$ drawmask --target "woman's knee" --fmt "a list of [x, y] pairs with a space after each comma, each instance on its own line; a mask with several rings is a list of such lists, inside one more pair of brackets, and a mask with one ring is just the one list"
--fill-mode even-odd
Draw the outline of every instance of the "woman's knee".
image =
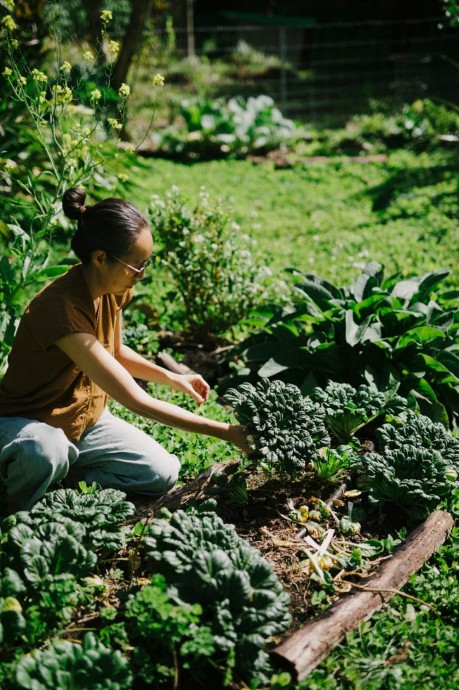
[[43, 493], [53, 483], [63, 478], [68, 472], [69, 464], [76, 459], [78, 452], [74, 445], [68, 440], [63, 431], [42, 423], [33, 421], [17, 428], [16, 432], [2, 447], [0, 451], [0, 469], [2, 478], [6, 485], [10, 495], [19, 495], [23, 492], [27, 494]]

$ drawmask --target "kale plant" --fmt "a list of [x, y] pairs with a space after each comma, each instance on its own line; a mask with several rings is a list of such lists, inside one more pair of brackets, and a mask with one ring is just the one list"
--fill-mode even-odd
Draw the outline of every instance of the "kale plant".
[[383, 425], [376, 433], [380, 447], [386, 450], [397, 450], [407, 444], [428, 450], [437, 451], [448, 465], [459, 472], [459, 440], [451, 435], [441, 423], [435, 423], [428, 417], [408, 411], [404, 418], [395, 419], [389, 424]]
[[340, 383], [329, 381], [325, 389], [316, 386], [311, 395], [311, 399], [322, 406], [325, 412], [325, 425], [333, 436], [339, 441], [345, 443], [360, 429], [384, 413], [399, 411], [407, 406], [406, 402], [397, 395], [386, 401], [386, 395], [376, 389], [364, 384], [355, 388], [347, 383]]
[[317, 457], [319, 450], [328, 445], [330, 440], [324, 424], [325, 414], [321, 406], [304, 397], [295, 385], [282, 382], [263, 379], [255, 385], [248, 383], [243, 384], [236, 389], [231, 389], [226, 392], [224, 398], [233, 408], [238, 421], [247, 428], [254, 439], [253, 448], [263, 456], [262, 468], [292, 477], [299, 471], [304, 470], [309, 462]]
[[80, 494], [71, 489], [59, 489], [46, 494], [28, 513], [24, 512], [19, 513], [18, 520], [33, 527], [49, 522], [62, 522], [68, 525], [68, 519], [83, 527], [83, 533], [80, 538], [86, 547], [93, 550], [101, 549], [113, 551], [117, 551], [124, 546], [126, 539], [126, 530], [120, 525], [135, 514], [135, 506], [125, 500], [126, 494], [118, 490], [112, 489], [103, 489], [95, 493], [88, 493]]
[[271, 567], [257, 550], [239, 537], [233, 525], [226, 524], [213, 512], [182, 511], [178, 510], [168, 519], [156, 519], [147, 530], [144, 542], [146, 554], [158, 573], [163, 574], [169, 586], [175, 587], [181, 600], [190, 604], [199, 604], [202, 608], [202, 623], [211, 629], [215, 646], [214, 663], [230, 669], [233, 664], [236, 674], [245, 679], [263, 676], [268, 667], [268, 656], [265, 649], [268, 638], [283, 632], [288, 628], [291, 618], [288, 610], [289, 596], [284, 592]]
[[392, 504], [396, 505], [415, 519], [424, 517], [430, 512], [437, 507], [441, 500], [446, 498], [452, 491], [453, 485], [447, 476], [448, 465], [439, 452], [431, 449], [419, 448], [408, 444], [393, 450], [385, 450], [382, 455], [374, 453], [365, 455], [365, 466], [367, 477], [369, 496], [371, 502], [379, 505]]
[[10, 690], [89, 690], [130, 690], [132, 682], [132, 676], [129, 666], [129, 661], [120, 651], [107, 648], [91, 633], [86, 633], [81, 644], [62, 640], [58, 640], [43, 649], [34, 652], [23, 657], [16, 666]]
[[459, 466], [459, 441], [446, 431], [442, 424], [433, 422], [427, 417], [408, 411], [404, 419], [396, 418], [390, 423], [384, 425], [376, 432], [379, 454], [375, 453], [366, 454], [361, 464], [366, 474], [370, 501], [379, 504], [396, 504], [414, 518], [423, 517], [449, 496], [457, 484], [456, 479]]

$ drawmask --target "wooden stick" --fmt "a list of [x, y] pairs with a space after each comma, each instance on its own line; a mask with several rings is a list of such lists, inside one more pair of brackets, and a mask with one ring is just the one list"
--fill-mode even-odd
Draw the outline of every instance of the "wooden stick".
[[386, 561], [376, 573], [370, 577], [364, 591], [351, 591], [343, 596], [323, 615], [309, 623], [286, 640], [273, 651], [273, 656], [284, 665], [297, 680], [302, 680], [336, 647], [348, 632], [358, 627], [359, 623], [370, 618], [394, 593], [399, 591], [413, 573], [417, 571], [444, 541], [455, 523], [452, 516], [446, 511], [436, 511], [412, 532], [401, 546], [397, 548], [390, 560]]

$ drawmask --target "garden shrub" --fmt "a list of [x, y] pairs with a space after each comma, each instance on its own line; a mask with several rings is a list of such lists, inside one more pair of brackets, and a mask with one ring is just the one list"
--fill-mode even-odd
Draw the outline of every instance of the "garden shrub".
[[169, 587], [175, 588], [180, 599], [189, 604], [199, 604], [202, 608], [202, 623], [212, 631], [215, 648], [213, 663], [227, 669], [228, 674], [233, 667], [236, 676], [245, 679], [263, 677], [268, 669], [268, 659], [266, 645], [268, 638], [281, 633], [291, 624], [288, 609], [289, 597], [283, 590], [271, 567], [258, 551], [238, 536], [234, 526], [226, 524], [213, 512], [192, 509], [188, 512], [179, 510], [165, 519], [155, 520], [146, 530], [144, 541], [145, 554], [155, 570], [164, 576]]
[[198, 203], [194, 208], [187, 207], [177, 187], [173, 187], [163, 202], [158, 196], [153, 197], [150, 213], [155, 235], [159, 241], [157, 254], [169, 273], [176, 288], [184, 308], [183, 316], [184, 328], [198, 338], [204, 338], [210, 334], [221, 335], [245, 316], [252, 307], [262, 301], [266, 293], [269, 270], [258, 263], [254, 253], [255, 244], [232, 220], [231, 210], [223, 208], [220, 202], [212, 204], [205, 190], [201, 190]]

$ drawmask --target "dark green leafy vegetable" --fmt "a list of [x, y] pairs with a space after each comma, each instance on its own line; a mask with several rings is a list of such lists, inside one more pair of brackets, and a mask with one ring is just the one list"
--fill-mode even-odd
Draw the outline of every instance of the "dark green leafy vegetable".
[[376, 504], [394, 504], [414, 518], [422, 518], [438, 506], [441, 500], [450, 494], [454, 487], [447, 477], [448, 464], [438, 451], [432, 449], [418, 448], [413, 445], [405, 445], [393, 450], [388, 449], [381, 455], [373, 453], [365, 455], [365, 467], [367, 475], [369, 497], [370, 501]]
[[214, 512], [183, 511], [179, 510], [168, 519], [156, 519], [149, 528], [144, 539], [145, 552], [157, 571], [164, 575], [168, 585], [176, 587], [180, 599], [190, 604], [199, 604], [202, 608], [202, 623], [211, 629], [215, 646], [215, 662], [227, 667], [233, 657], [235, 671], [245, 678], [253, 677], [267, 670], [268, 658], [265, 648], [267, 640], [270, 636], [279, 634], [288, 628], [291, 619], [288, 610], [289, 597], [283, 590], [272, 569], [258, 551], [239, 537], [232, 525], [225, 524]]
[[441, 423], [435, 423], [429, 418], [409, 411], [404, 418], [395, 419], [389, 424], [383, 425], [377, 432], [380, 446], [385, 450], [393, 450], [398, 449], [408, 444], [428, 450], [437, 451], [442, 457], [445, 462], [459, 472], [459, 440], [451, 435]]
[[44, 649], [36, 651], [23, 657], [17, 665], [11, 687], [15, 690], [92, 690], [130, 690], [132, 679], [128, 660], [120, 651], [110, 649], [101, 644], [92, 633], [86, 633], [81, 644], [60, 640], [53, 643]]
[[21, 513], [21, 520], [26, 523], [36, 525], [48, 522], [64, 522], [68, 525], [67, 518], [83, 526], [85, 531], [83, 541], [86, 547], [94, 550], [101, 549], [117, 551], [124, 546], [126, 538], [126, 530], [119, 526], [135, 514], [135, 507], [125, 500], [126, 496], [123, 492], [113, 489], [104, 489], [94, 493], [86, 493], [80, 494], [70, 489], [60, 489], [49, 493], [27, 513], [28, 517]]
[[355, 388], [349, 384], [329, 381], [325, 389], [316, 387], [311, 394], [311, 399], [322, 406], [325, 411], [325, 425], [333, 436], [340, 442], [346, 442], [360, 429], [385, 412], [395, 412], [407, 408], [407, 402], [398, 396], [394, 396], [387, 401], [385, 394], [367, 385], [363, 384]]
[[223, 397], [233, 408], [238, 421], [247, 428], [254, 438], [253, 447], [262, 457], [261, 466], [267, 470], [293, 476], [299, 471], [304, 470], [309, 462], [318, 456], [319, 449], [329, 444], [329, 438], [324, 423], [324, 412], [319, 405], [304, 397], [295, 385], [263, 379], [255, 385], [248, 383], [243, 384], [236, 389], [229, 389]]

